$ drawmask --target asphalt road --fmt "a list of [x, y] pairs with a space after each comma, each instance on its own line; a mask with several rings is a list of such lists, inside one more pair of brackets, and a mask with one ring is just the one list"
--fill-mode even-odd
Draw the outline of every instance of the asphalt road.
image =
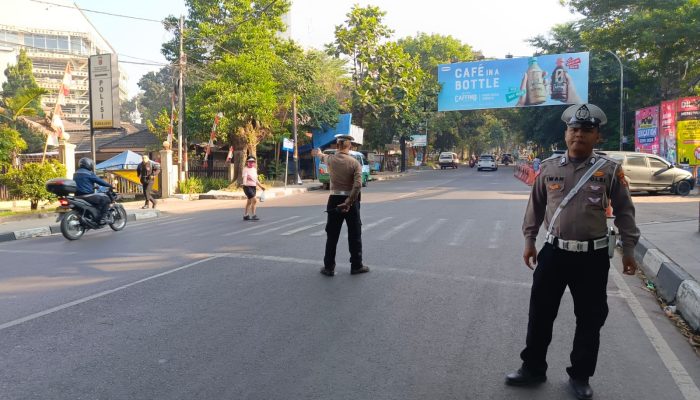
[[[529, 189], [513, 177], [510, 167], [492, 173], [465, 169], [424, 171], [396, 181], [370, 183], [362, 195], [364, 258], [372, 273], [350, 276], [347, 245], [341, 235], [335, 278], [320, 276], [325, 239], [323, 211], [328, 192], [315, 192], [266, 201], [259, 210], [260, 222], [242, 221], [241, 201], [224, 201], [217, 208], [130, 224], [123, 232], [90, 232], [74, 243], [55, 236], [0, 244], [0, 399], [569, 399], [566, 371], [574, 327], [573, 307], [568, 293], [563, 299], [549, 355], [548, 383], [530, 390], [504, 386], [504, 374], [517, 368], [526, 330], [531, 271], [523, 265], [521, 224]], [[700, 382], [700, 362], [635, 277], [622, 277], [617, 255], [608, 286], [610, 314], [603, 332], [597, 375], [591, 380], [597, 399], [696, 399]]]

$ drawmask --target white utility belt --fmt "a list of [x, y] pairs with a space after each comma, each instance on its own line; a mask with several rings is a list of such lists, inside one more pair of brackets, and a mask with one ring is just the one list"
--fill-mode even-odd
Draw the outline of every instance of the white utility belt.
[[335, 190], [331, 191], [331, 195], [336, 195], [349, 196], [351, 192], [350, 191], [346, 191]]
[[593, 247], [592, 250], [597, 250], [605, 248], [608, 248], [608, 237], [603, 237], [603, 238], [585, 241], [565, 240], [560, 239], [551, 234], [547, 233], [545, 237], [545, 241], [560, 249], [573, 252], [588, 252], [591, 243]]

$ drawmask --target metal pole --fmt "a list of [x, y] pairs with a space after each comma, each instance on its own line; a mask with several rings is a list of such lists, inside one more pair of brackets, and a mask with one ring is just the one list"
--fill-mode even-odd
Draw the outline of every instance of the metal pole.
[[623, 150], [624, 128], [623, 100], [624, 86], [624, 78], [623, 65], [619, 57], [613, 52], [609, 50], [605, 50], [609, 53], [615, 57], [619, 64], [620, 70], [620, 97], [619, 120], [620, 118], [619, 127], [620, 132], [619, 145], [619, 150], [621, 151]]
[[93, 161], [93, 172], [95, 172], [96, 158], [96, 146], [95, 142], [94, 121], [93, 105], [92, 96], [92, 90], [91, 67], [91, 60], [88, 56], [88, 93], [90, 116], [90, 126], [91, 154]]
[[184, 181], [183, 158], [183, 121], [184, 117], [183, 102], [183, 85], [184, 81], [183, 77], [184, 63], [183, 40], [184, 32], [184, 16], [180, 16], [179, 37], [179, 43], [180, 47], [179, 60], [179, 74], [178, 97], [179, 106], [178, 111], [178, 181]]
[[288, 165], [289, 151], [287, 150], [285, 150], [286, 155], [285, 170], [284, 185], [286, 191], [287, 186], [288, 174]]
[[298, 145], [297, 128], [297, 114], [296, 97], [296, 93], [293, 97], [292, 109], [293, 115], [293, 125], [294, 147], [294, 151], [293, 156], [295, 165], [296, 179], [296, 184], [302, 184], [299, 173]]

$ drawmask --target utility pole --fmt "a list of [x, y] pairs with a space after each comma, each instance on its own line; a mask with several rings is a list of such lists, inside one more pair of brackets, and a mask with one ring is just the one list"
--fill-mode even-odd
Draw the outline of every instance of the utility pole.
[[179, 74], [178, 97], [178, 101], [179, 105], [178, 110], [178, 181], [184, 181], [183, 141], [183, 131], [184, 109], [183, 95], [184, 77], [185, 58], [183, 49], [184, 35], [184, 17], [181, 14], [179, 28]]
[[300, 177], [299, 172], [298, 146], [297, 123], [297, 112], [296, 97], [296, 93], [293, 96], [292, 108], [293, 118], [293, 125], [294, 147], [294, 151], [293, 155], [295, 166], [296, 180], [296, 184], [301, 184], [303, 183]]
[[619, 64], [620, 70], [620, 91], [619, 114], [619, 120], [620, 118], [619, 127], [619, 136], [620, 134], [619, 143], [619, 150], [621, 151], [623, 150], [624, 130], [624, 123], [623, 104], [624, 82], [624, 78], [623, 65], [619, 57], [613, 52], [609, 50], [605, 50], [609, 53], [615, 57]]

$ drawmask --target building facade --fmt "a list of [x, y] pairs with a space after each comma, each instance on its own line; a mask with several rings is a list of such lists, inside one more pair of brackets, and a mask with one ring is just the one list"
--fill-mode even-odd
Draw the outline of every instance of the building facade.
[[[72, 84], [65, 104], [62, 108], [65, 120], [82, 125], [87, 126], [90, 120], [88, 86], [88, 57], [95, 54], [116, 53], [106, 40], [102, 37], [83, 12], [71, 2], [64, 0], [51, 0], [52, 4], [27, 0], [3, 0], [0, 4], [0, 69], [4, 70], [8, 64], [15, 64], [20, 49], [25, 49], [33, 64], [33, 72], [38, 85], [49, 92], [42, 100], [42, 106], [49, 111], [55, 106], [59, 90], [67, 65], [70, 64], [72, 72]], [[127, 75], [120, 70], [119, 95], [121, 102], [128, 99], [127, 85], [128, 81]], [[0, 85], [6, 80], [4, 74], [0, 74]]]

